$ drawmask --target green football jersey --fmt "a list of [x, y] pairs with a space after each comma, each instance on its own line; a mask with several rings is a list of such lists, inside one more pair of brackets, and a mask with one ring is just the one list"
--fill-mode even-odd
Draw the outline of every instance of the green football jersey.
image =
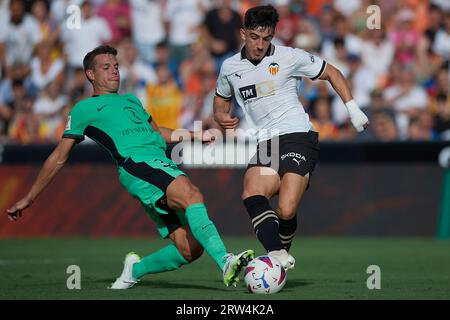
[[109, 151], [111, 155], [118, 165], [122, 165], [127, 158], [131, 158], [135, 161], [142, 161], [165, 155], [167, 146], [163, 138], [159, 132], [154, 131], [150, 124], [152, 118], [146, 111], [137, 97], [131, 94], [120, 95], [118, 94], [106, 94], [91, 97], [81, 101], [74, 106], [70, 112], [63, 137], [83, 140], [85, 136], [90, 138]]

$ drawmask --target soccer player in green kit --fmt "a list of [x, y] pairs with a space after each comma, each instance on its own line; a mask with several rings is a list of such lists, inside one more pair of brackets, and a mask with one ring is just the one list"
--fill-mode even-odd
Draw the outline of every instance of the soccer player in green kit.
[[73, 147], [87, 136], [109, 151], [118, 168], [119, 180], [132, 196], [138, 199], [156, 224], [162, 238], [168, 237], [174, 242], [141, 259], [137, 254], [130, 252], [125, 258], [123, 272], [112, 285], [110, 289], [126, 289], [132, 287], [143, 275], [174, 270], [199, 258], [205, 249], [223, 273], [224, 285], [236, 285], [240, 271], [254, 256], [253, 250], [247, 250], [237, 255], [227, 253], [225, 246], [215, 226], [208, 216], [201, 193], [166, 155], [166, 142], [178, 142], [171, 139], [173, 130], [158, 127], [143, 107], [140, 101], [132, 94], [118, 95], [120, 76], [116, 56], [118, 51], [108, 46], [100, 46], [87, 54], [83, 62], [86, 76], [93, 86], [95, 95], [76, 104], [70, 112], [62, 140], [46, 160], [35, 181], [27, 195], [7, 210], [8, 218], [13, 221], [22, 216], [22, 211], [30, 206], [39, 194], [49, 183], [66, 162]]

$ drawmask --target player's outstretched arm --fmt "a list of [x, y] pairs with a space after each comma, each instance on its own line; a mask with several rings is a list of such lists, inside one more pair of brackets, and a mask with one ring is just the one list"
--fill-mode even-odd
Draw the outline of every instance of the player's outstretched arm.
[[159, 127], [153, 119], [150, 124], [154, 130], [160, 133], [164, 140], [168, 143], [177, 143], [182, 141], [186, 141], [197, 140], [207, 143], [214, 141], [215, 139], [214, 135], [207, 130], [197, 134], [191, 131], [183, 130], [185, 129], [178, 130], [174, 130], [169, 128], [163, 127]]
[[214, 120], [224, 129], [232, 129], [236, 128], [239, 122], [239, 118], [236, 117], [232, 118], [230, 114], [231, 108], [231, 100], [225, 99], [215, 95], [213, 104], [214, 108]]
[[350, 119], [353, 125], [358, 132], [361, 132], [369, 126], [369, 121], [367, 117], [362, 110], [361, 110], [353, 99], [351, 91], [344, 76], [342, 74], [337, 68], [330, 64], [327, 64], [325, 69], [319, 79], [329, 81], [332, 86], [337, 93], [341, 98], [345, 105], [350, 116]]
[[36, 179], [27, 195], [23, 198], [14, 204], [11, 208], [7, 209], [8, 218], [12, 221], [16, 221], [18, 217], [22, 217], [22, 211], [29, 207], [39, 194], [50, 182], [66, 162], [73, 147], [76, 141], [76, 140], [69, 138], [63, 138], [44, 163]]

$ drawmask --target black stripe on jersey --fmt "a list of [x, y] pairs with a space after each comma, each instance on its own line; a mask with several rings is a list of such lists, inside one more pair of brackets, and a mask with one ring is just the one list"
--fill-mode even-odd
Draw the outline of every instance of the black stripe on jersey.
[[228, 97], [223, 96], [219, 94], [217, 90], [216, 89], [215, 95], [223, 99], [227, 100], [231, 100], [232, 96]]
[[144, 162], [140, 162], [136, 163], [130, 157], [124, 163], [123, 167], [126, 171], [132, 175], [149, 183], [157, 187], [165, 193], [166, 193], [167, 189], [169, 185], [175, 178], [165, 172], [161, 169], [154, 168]]
[[315, 80], [321, 76], [325, 68], [326, 64], [326, 63], [324, 60], [321, 68], [319, 72], [315, 77], [309, 79], [314, 80]]
[[78, 143], [84, 140], [84, 136], [83, 135], [69, 134], [63, 134], [62, 138], [69, 138], [77, 140], [76, 143]]
[[84, 132], [84, 134], [90, 138], [98, 143], [109, 151], [114, 159], [116, 160], [119, 166], [123, 165], [125, 161], [125, 158], [119, 153], [117, 148], [114, 142], [110, 136], [108, 134], [101, 130], [95, 127], [91, 126], [87, 126]]

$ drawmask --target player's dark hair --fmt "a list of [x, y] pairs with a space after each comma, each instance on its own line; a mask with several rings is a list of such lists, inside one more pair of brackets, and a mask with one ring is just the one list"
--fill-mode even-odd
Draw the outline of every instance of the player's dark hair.
[[106, 45], [102, 45], [97, 47], [93, 50], [86, 54], [86, 55], [83, 60], [83, 65], [85, 73], [88, 69], [94, 69], [95, 65], [95, 58], [97, 55], [104, 54], [111, 54], [115, 56], [117, 55], [117, 50], [114, 48], [110, 46]]
[[268, 28], [275, 28], [279, 20], [279, 16], [277, 10], [271, 5], [260, 6], [254, 7], [246, 11], [244, 21], [244, 28], [247, 29], [253, 30], [259, 27]]

